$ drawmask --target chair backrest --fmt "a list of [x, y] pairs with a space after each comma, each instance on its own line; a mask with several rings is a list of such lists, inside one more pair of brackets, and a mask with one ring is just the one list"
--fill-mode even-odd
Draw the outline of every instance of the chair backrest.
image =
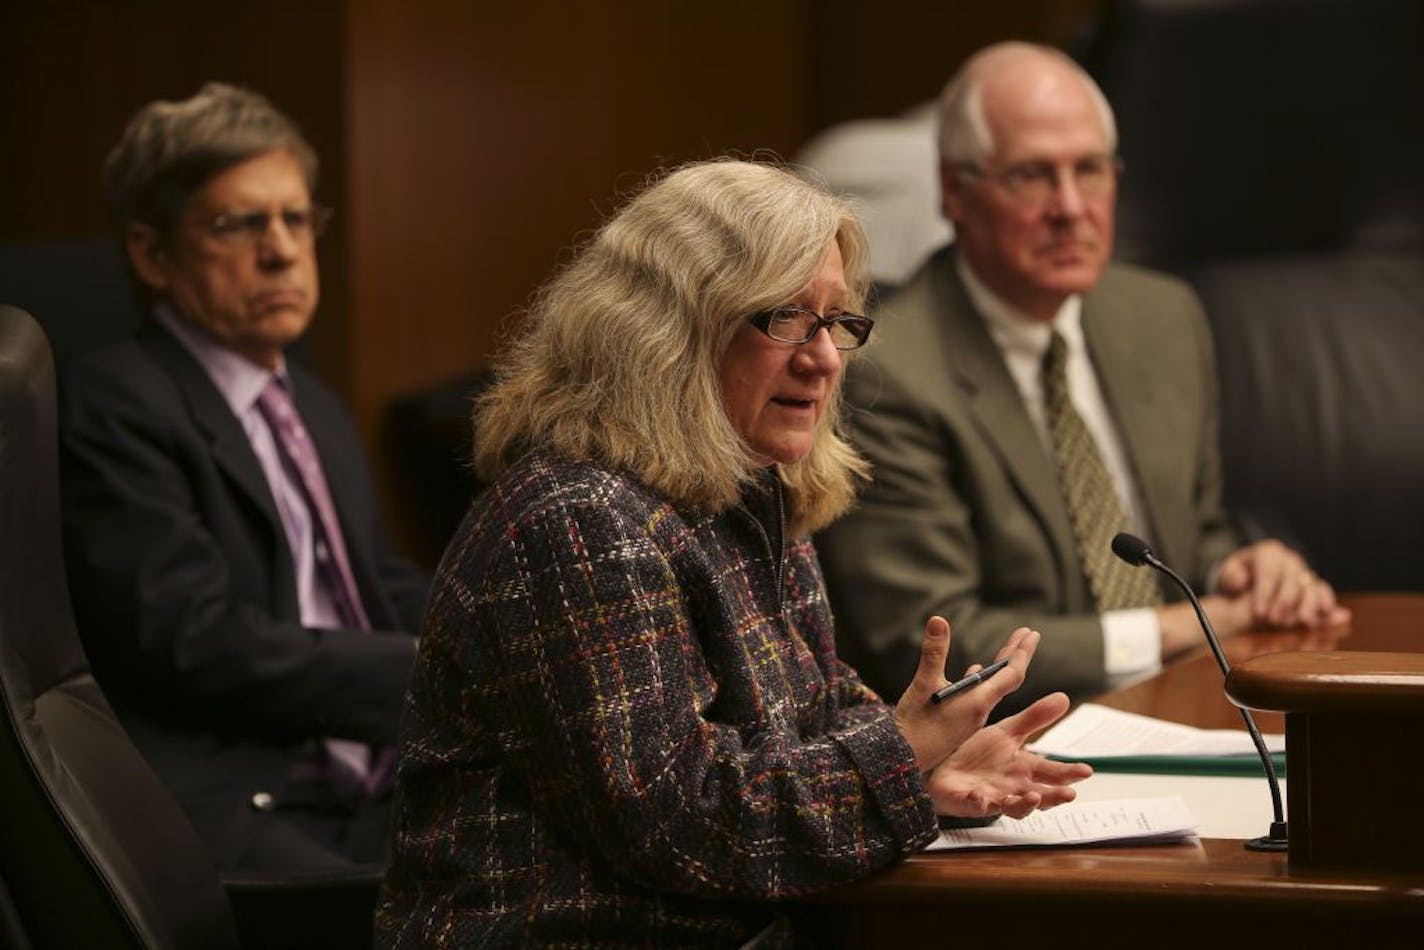
[[407, 521], [414, 529], [415, 556], [428, 565], [437, 563], [475, 496], [485, 487], [473, 470], [473, 437], [471, 413], [476, 400], [494, 380], [490, 370], [475, 370], [437, 386], [407, 393], [392, 401], [385, 422], [385, 440], [393, 447], [389, 455], [393, 482], [408, 514]]
[[142, 315], [130, 284], [119, 243], [112, 235], [100, 235], [0, 244], [0, 301], [25, 309], [41, 322], [57, 364], [63, 366], [67, 360], [87, 350], [121, 338], [137, 327]]
[[1413, 438], [1424, 423], [1424, 142], [1424, 28], [1417, 0], [1110, 0], [1089, 64], [1116, 111], [1126, 169], [1119, 191], [1117, 253], [1121, 257], [1178, 273], [1197, 287], [1213, 327], [1221, 389], [1222, 447], [1227, 505], [1251, 533], [1281, 537], [1302, 551], [1321, 574], [1346, 590], [1424, 590], [1424, 534], [1410, 515], [1424, 500], [1424, 446]]
[[9, 891], [2, 878], [0, 878], [0, 948], [7, 950], [31, 950], [32, 946]]
[[0, 873], [28, 938], [35, 946], [237, 947], [232, 913], [215, 870], [188, 822], [122, 730], [89, 671], [72, 618], [62, 559], [58, 505], [56, 402], [53, 358], [45, 334], [25, 311], [0, 304], [0, 702], [5, 717], [0, 729]]
[[954, 232], [941, 211], [938, 169], [938, 112], [935, 102], [924, 102], [900, 116], [849, 121], [824, 130], [803, 146], [792, 161], [813, 173], [837, 193], [852, 199], [869, 242], [869, 276], [881, 288], [903, 285], [935, 250], [950, 242]]
[[1347, 249], [1377, 251], [1419, 246], [1424, 229], [1424, 43], [1417, 0], [1110, 0], [1086, 61], [1116, 111], [1126, 173], [1119, 186], [1117, 253], [1126, 259], [1168, 268], [1182, 261]]

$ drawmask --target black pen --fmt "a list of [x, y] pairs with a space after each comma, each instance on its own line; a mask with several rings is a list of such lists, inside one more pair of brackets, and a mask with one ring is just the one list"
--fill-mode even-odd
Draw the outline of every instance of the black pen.
[[1009, 658], [1005, 657], [940, 689], [931, 695], [930, 701], [937, 704], [954, 695], [976, 685], [994, 674], [1009, 664]]

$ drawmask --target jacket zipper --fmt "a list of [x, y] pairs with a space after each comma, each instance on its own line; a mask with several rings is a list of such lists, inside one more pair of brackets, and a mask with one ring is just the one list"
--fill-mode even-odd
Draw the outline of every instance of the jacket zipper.
[[776, 559], [775, 574], [777, 612], [784, 616], [786, 608], [784, 594], [784, 576], [786, 557], [786, 527], [784, 509], [783, 489], [778, 477], [774, 484], [778, 521], [778, 531], [780, 546], [779, 552], [774, 549], [766, 530], [760, 521], [745, 505], [739, 504], [738, 508], [754, 526], [763, 539], [768, 554]]

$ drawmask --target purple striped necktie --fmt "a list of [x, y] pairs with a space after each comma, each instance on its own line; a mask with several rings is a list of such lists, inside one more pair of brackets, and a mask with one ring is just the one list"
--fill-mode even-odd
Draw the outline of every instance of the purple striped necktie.
[[[280, 378], [274, 376], [259, 396], [257, 404], [272, 433], [283, 466], [299, 487], [311, 517], [314, 559], [318, 578], [341, 622], [354, 629], [371, 630], [350, 565], [347, 549], [326, 478], [314, 445], [289, 393]], [[387, 750], [348, 740], [330, 739], [325, 741], [331, 754], [348, 765], [361, 776], [368, 792], [373, 791], [385, 778], [391, 758]]]
[[318, 576], [342, 622], [352, 628], [370, 629], [369, 620], [364, 610], [350, 566], [344, 539], [324, 473], [311, 438], [285, 386], [275, 375], [258, 398], [258, 407], [271, 429], [284, 467], [300, 488], [311, 514], [314, 556]]

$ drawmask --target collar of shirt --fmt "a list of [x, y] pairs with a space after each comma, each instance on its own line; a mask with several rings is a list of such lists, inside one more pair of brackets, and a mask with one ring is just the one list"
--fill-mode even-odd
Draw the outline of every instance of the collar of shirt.
[[174, 335], [203, 368], [237, 418], [246, 421], [255, 408], [257, 399], [274, 376], [286, 381], [287, 375], [285, 360], [281, 361], [275, 373], [255, 364], [217, 341], [202, 328], [183, 318], [167, 304], [159, 304], [154, 311], [154, 318]]
[[1083, 337], [1081, 325], [1081, 295], [1072, 295], [1065, 300], [1051, 321], [1047, 322], [1031, 318], [1014, 308], [988, 287], [974, 272], [962, 256], [956, 256], [955, 265], [972, 303], [984, 318], [990, 335], [1006, 355], [1021, 356], [1034, 361], [1036, 373], [1048, 348], [1052, 330], [1057, 330], [1063, 337], [1071, 354], [1083, 350]]
[[[1028, 412], [1042, 439], [1048, 439], [1046, 422], [1043, 417], [1042, 364], [1054, 329], [1064, 338], [1070, 364], [1084, 365], [1087, 358], [1081, 322], [1082, 297], [1074, 295], [1066, 299], [1050, 322], [1035, 320], [1018, 311], [991, 290], [972, 270], [962, 256], [956, 256], [955, 265], [972, 304], [984, 318], [988, 332], [1000, 351]], [[1051, 442], [1044, 445], [1051, 452]]]
[[287, 367], [283, 360], [275, 373], [255, 364], [213, 339], [207, 332], [178, 315], [170, 306], [158, 305], [153, 317], [171, 332], [203, 368], [242, 427], [271, 492], [292, 559], [301, 622], [308, 627], [338, 628], [342, 625], [325, 587], [318, 580], [314, 559], [312, 518], [301, 486], [282, 464], [276, 439], [258, 407], [257, 399], [274, 376], [287, 381]]

